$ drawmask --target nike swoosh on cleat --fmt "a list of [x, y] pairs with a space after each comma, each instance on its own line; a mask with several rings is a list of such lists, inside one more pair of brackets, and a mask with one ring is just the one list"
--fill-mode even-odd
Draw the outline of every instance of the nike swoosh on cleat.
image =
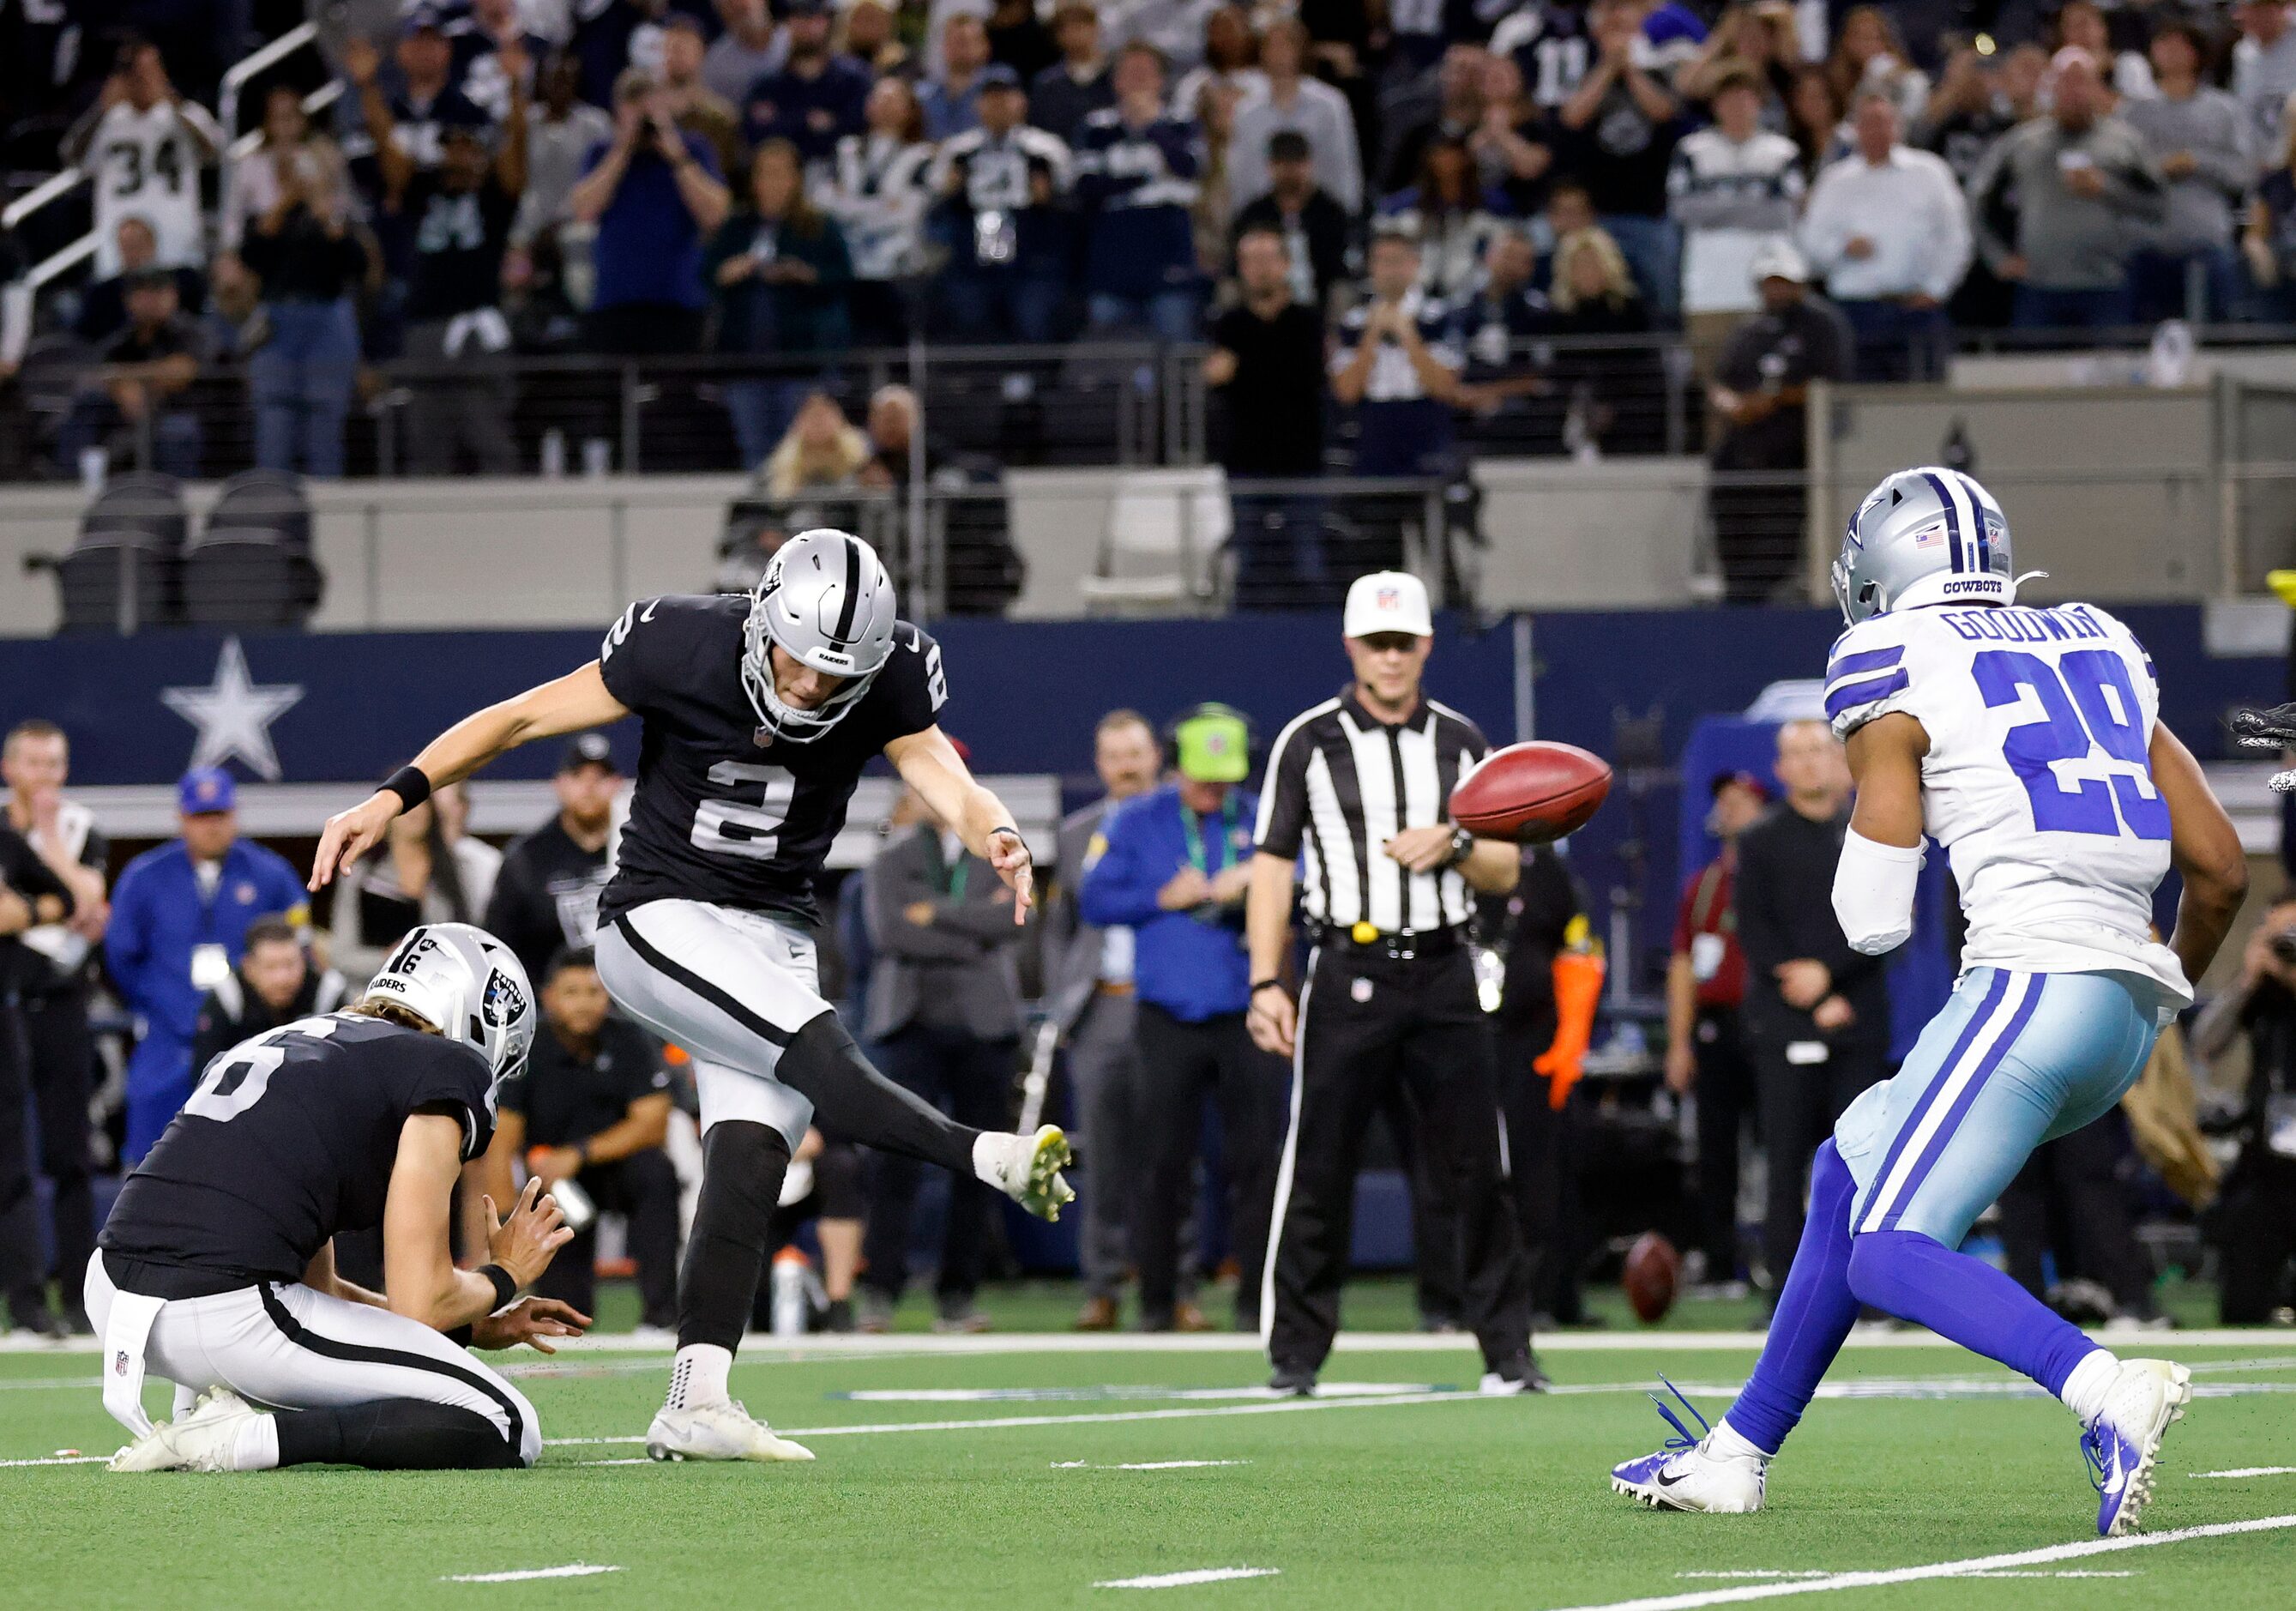
[[1662, 1472], [1655, 1474], [1654, 1479], [1660, 1487], [1671, 1487], [1686, 1479], [1688, 1473], [1670, 1478]]

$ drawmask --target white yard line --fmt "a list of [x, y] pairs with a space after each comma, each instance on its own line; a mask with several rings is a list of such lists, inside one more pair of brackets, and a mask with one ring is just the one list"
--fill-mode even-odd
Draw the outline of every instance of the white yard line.
[[1250, 1461], [1240, 1459], [1177, 1459], [1160, 1461], [1125, 1463], [1109, 1465], [1078, 1460], [1053, 1462], [1051, 1469], [1073, 1469], [1134, 1471], [1158, 1471], [1247, 1466]]
[[1812, 1593], [1888, 1586], [1935, 1579], [1968, 1577], [2097, 1556], [2215, 1538], [2296, 1527], [2296, 1514], [2292, 1514], [2042, 1548], [2036, 1549], [1881, 1571], [1838, 1573], [1816, 1579], [1778, 1582], [1587, 1605], [1569, 1611], [1692, 1611], [1702, 1607]]
[[[1676, 1578], [1689, 1580], [1816, 1580], [1835, 1576], [1835, 1573], [1821, 1570], [1745, 1569], [1731, 1570], [1682, 1571], [1675, 1574]], [[2126, 1579], [2136, 1574], [2129, 1571], [2087, 1571], [2005, 1570], [1965, 1573], [1961, 1576], [1990, 1579]]]
[[1223, 1582], [1272, 1577], [1280, 1574], [1280, 1569], [1255, 1567], [1225, 1567], [1201, 1569], [1100, 1582], [1092, 1586], [1102, 1589], [1149, 1590], [1182, 1587]]
[[[1078, 1401], [1152, 1399], [1183, 1401], [1269, 1401], [1287, 1396], [1267, 1385], [1185, 1387], [1150, 1385], [1105, 1385], [1070, 1387], [964, 1388], [858, 1390], [827, 1394], [836, 1400], [858, 1402], [961, 1403]], [[1318, 1382], [1316, 1394], [1320, 1398], [1386, 1397], [1399, 1394], [1458, 1391], [1432, 1383]]]
[[2266, 1466], [2233, 1468], [2190, 1473], [2190, 1477], [2201, 1479], [2232, 1479], [2288, 1475], [2296, 1475], [2296, 1466]]
[[580, 1577], [620, 1572], [625, 1568], [616, 1566], [591, 1565], [577, 1563], [544, 1568], [444, 1576], [440, 1582], [472, 1583], [499, 1583], [537, 1580]]
[[72, 1455], [44, 1458], [0, 1460], [0, 1468], [69, 1466], [106, 1463], [111, 1457], [100, 1455]]

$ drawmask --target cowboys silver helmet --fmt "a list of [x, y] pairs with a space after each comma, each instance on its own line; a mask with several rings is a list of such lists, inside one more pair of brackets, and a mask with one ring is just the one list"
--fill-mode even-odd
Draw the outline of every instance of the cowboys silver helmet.
[[[896, 610], [894, 588], [886, 570], [870, 546], [850, 533], [818, 527], [794, 535], [776, 552], [756, 587], [745, 629], [742, 674], [746, 692], [763, 727], [776, 739], [805, 743], [829, 730], [859, 701], [891, 653]], [[776, 645], [791, 658], [816, 670], [846, 679], [831, 698], [816, 709], [800, 710], [780, 699], [775, 686], [770, 649]]]
[[2013, 604], [2019, 578], [2013, 578], [2010, 530], [1998, 503], [1972, 476], [1942, 466], [1923, 466], [1889, 475], [1866, 497], [1849, 522], [1832, 572], [1833, 590], [1846, 621], [1851, 625], [1887, 612], [1948, 602]]
[[483, 930], [465, 923], [421, 925], [406, 933], [367, 986], [364, 999], [402, 1006], [440, 1031], [445, 1039], [474, 1048], [485, 1056], [496, 1076], [488, 1096], [490, 1108], [501, 1082], [522, 1072], [536, 1032], [537, 1015], [533, 994], [524, 966], [506, 945]]

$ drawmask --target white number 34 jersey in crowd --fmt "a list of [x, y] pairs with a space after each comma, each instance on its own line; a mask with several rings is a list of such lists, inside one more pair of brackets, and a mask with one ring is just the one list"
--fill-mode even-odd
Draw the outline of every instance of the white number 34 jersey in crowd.
[[1963, 965], [2034, 972], [2120, 972], [2154, 980], [2176, 1007], [2189, 1004], [2192, 990], [2174, 954], [2151, 938], [2152, 895], [2169, 867], [2170, 814], [2151, 776], [2147, 753], [2160, 702], [2152, 660], [2124, 624], [2095, 605], [2069, 604], [2053, 607], [1926, 607], [1874, 617], [1845, 632], [1830, 652], [1824, 710], [1841, 737], [1884, 714], [1903, 711], [1921, 721], [1931, 744], [1923, 766], [1925, 831], [1947, 849], [1969, 923]]

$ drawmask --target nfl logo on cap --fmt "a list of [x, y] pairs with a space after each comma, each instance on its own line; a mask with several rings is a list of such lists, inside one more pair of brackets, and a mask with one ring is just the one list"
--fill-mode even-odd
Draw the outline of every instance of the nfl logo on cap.
[[1424, 637], [1432, 636], [1431, 614], [1426, 586], [1415, 576], [1402, 571], [1382, 571], [1358, 578], [1349, 588], [1343, 613], [1343, 635], [1350, 638], [1394, 634]]

